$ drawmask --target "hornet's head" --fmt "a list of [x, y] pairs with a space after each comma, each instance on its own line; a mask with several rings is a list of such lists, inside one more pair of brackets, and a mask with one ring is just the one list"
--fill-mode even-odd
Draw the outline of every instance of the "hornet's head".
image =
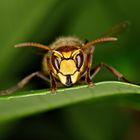
[[69, 51], [62, 51], [62, 52], [54, 50], [51, 57], [51, 62], [54, 72], [58, 77], [60, 79], [61, 83], [68, 87], [77, 82], [80, 77], [80, 73], [82, 72], [84, 63], [84, 56], [83, 52], [79, 49], [75, 50]]

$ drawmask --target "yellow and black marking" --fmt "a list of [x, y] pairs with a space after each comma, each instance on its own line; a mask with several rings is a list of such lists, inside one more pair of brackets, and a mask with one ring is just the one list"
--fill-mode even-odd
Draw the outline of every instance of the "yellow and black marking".
[[[83, 69], [79, 69], [83, 66], [78, 64], [83, 64], [83, 62], [77, 62], [79, 61], [84, 60], [80, 58], [81, 51], [78, 49], [79, 50], [67, 51], [60, 52], [58, 51], [54, 51], [51, 59], [52, 61], [53, 71], [58, 78], [60, 79], [61, 83], [65, 85], [66, 86], [70, 86], [75, 83], [77, 82], [77, 81], [80, 77], [80, 71]], [[78, 60], [75, 58], [78, 57]]]

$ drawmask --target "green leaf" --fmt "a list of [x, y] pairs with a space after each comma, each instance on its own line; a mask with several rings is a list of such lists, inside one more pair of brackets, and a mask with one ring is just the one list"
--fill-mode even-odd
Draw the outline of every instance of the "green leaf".
[[[62, 107], [67, 105], [71, 105], [83, 101], [91, 100], [104, 99], [104, 97], [115, 97], [116, 95], [122, 97], [124, 97], [119, 95], [123, 95], [125, 96], [130, 95], [140, 95], [140, 86], [135, 85], [121, 82], [110, 81], [112, 82], [104, 82], [96, 83], [95, 86], [89, 88], [87, 85], [78, 86], [69, 88], [59, 89], [58, 90], [56, 95], [52, 95], [49, 90], [41, 90], [31, 91], [21, 92], [5, 96], [1, 96], [0, 99], [0, 121], [8, 120], [11, 119], [19, 117], [25, 116], [39, 112], [52, 110], [53, 109]], [[135, 104], [135, 98], [134, 100], [133, 98], [128, 101], [134, 101]], [[137, 107], [140, 109], [140, 102], [139, 102]], [[140, 99], [140, 96], [136, 96], [138, 100], [139, 97]]]

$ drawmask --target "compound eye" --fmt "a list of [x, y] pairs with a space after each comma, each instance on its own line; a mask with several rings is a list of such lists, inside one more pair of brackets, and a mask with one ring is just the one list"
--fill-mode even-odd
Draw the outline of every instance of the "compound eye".
[[83, 55], [84, 54], [80, 53], [75, 57], [76, 63], [77, 68], [80, 68], [82, 66], [83, 62]]
[[53, 56], [52, 59], [52, 64], [53, 66], [56, 70], [57, 71], [61, 70], [60, 69], [61, 58], [57, 57], [58, 56]]

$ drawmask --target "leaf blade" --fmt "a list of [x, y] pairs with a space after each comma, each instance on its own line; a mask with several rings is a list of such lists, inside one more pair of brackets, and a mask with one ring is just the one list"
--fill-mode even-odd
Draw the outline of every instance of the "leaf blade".
[[94, 87], [90, 88], [89, 88], [85, 85], [70, 88], [60, 89], [59, 89], [57, 94], [55, 96], [48, 93], [51, 91], [41, 90], [27, 92], [23, 92], [11, 95], [5, 96], [1, 96], [0, 99], [0, 122], [6, 120], [29, 115], [32, 114], [44, 111], [48, 111], [54, 109], [59, 108], [81, 102], [91, 100], [101, 99], [105, 97], [109, 97], [119, 95], [132, 95], [136, 94], [140, 95], [140, 87], [136, 85], [126, 83], [107, 81], [109, 82], [104, 82], [96, 83]]

